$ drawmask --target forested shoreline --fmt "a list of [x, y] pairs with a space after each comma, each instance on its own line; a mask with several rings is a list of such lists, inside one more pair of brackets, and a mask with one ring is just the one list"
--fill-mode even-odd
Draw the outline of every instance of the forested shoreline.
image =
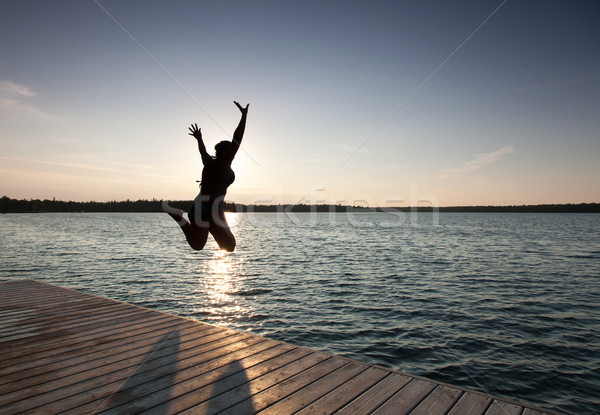
[[[345, 212], [350, 211], [365, 212], [401, 211], [405, 212], [416, 211], [430, 212], [435, 209], [441, 212], [525, 212], [560, 213], [600, 213], [600, 203], [560, 204], [488, 206], [455, 206], [434, 208], [430, 206], [421, 206], [417, 208], [408, 206], [400, 207], [388, 207], [368, 208], [356, 206], [319, 204], [315, 205], [304, 204], [294, 205], [285, 204], [271, 205], [248, 205], [230, 202], [225, 202], [224, 207], [226, 211], [235, 212]], [[101, 202], [89, 201], [84, 202], [74, 201], [65, 201], [53, 199], [14, 199], [4, 196], [0, 200], [0, 213], [40, 213], [63, 212], [162, 212], [161, 201], [156, 199], [148, 200], [133, 200]], [[186, 210], [192, 205], [192, 200], [170, 201], [170, 205]]]

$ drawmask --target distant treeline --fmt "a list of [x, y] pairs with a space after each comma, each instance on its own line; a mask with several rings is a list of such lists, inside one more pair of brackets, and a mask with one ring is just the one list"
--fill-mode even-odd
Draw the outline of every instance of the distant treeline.
[[[440, 212], [531, 212], [554, 213], [600, 213], [600, 203], [562, 204], [527, 205], [495, 206], [461, 206], [432, 208], [434, 207], [421, 207], [367, 208], [355, 206], [321, 204], [317, 205], [300, 204], [296, 205], [246, 205], [229, 202], [225, 202], [224, 207], [226, 211], [235, 212], [345, 212], [350, 211], [359, 212], [410, 211], [431, 212], [436, 209]], [[33, 213], [56, 212], [162, 212], [161, 201], [154, 199], [150, 200], [95, 202], [80, 202], [55, 200], [23, 199], [14, 199], [4, 196], [0, 200], [0, 213]], [[187, 211], [194, 201], [170, 201], [170, 205]]]

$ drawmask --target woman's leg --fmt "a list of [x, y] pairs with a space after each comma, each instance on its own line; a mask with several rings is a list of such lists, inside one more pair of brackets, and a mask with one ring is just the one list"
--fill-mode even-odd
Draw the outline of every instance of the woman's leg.
[[189, 225], [189, 223], [183, 216], [183, 210], [169, 206], [168, 201], [162, 201], [162, 209], [167, 213], [183, 228], [186, 224]]
[[209, 228], [208, 226], [199, 226], [194, 223], [190, 223], [184, 218], [182, 210], [176, 208], [170, 207], [166, 201], [162, 201], [162, 209], [169, 214], [180, 226], [185, 235], [188, 244], [195, 250], [202, 250], [207, 240]]
[[229, 252], [233, 252], [235, 248], [236, 244], [236, 240], [229, 227], [226, 220], [224, 212], [221, 210], [218, 215], [218, 217], [210, 221], [210, 227], [209, 229], [215, 240], [220, 248]]
[[198, 251], [203, 249], [207, 241], [209, 230], [208, 226], [198, 226], [193, 223], [189, 225], [189, 230], [183, 229], [187, 240], [190, 246], [193, 249]]

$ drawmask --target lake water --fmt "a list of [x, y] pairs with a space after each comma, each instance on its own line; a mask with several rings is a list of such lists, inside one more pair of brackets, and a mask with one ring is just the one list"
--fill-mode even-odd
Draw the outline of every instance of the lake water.
[[190, 250], [178, 225], [165, 214], [127, 214], [77, 213], [69, 214], [0, 214], [0, 280], [31, 278], [215, 324], [222, 325], [329, 352], [560, 411], [585, 414], [600, 413], [600, 214], [451, 213], [407, 215], [379, 213], [230, 214], [229, 219], [238, 242], [235, 253], [219, 252], [212, 238], [201, 253]]

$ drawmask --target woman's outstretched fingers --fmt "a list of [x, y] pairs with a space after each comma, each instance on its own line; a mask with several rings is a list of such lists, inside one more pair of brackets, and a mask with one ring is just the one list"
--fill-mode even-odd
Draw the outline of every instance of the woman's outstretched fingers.
[[247, 104], [245, 108], [240, 105], [237, 101], [234, 101], [234, 103], [243, 114], [247, 113], [249, 104]]
[[190, 132], [189, 135], [191, 135], [197, 138], [201, 137], [201, 130], [202, 129], [198, 128], [197, 124], [191, 124], [191, 127], [188, 128]]

